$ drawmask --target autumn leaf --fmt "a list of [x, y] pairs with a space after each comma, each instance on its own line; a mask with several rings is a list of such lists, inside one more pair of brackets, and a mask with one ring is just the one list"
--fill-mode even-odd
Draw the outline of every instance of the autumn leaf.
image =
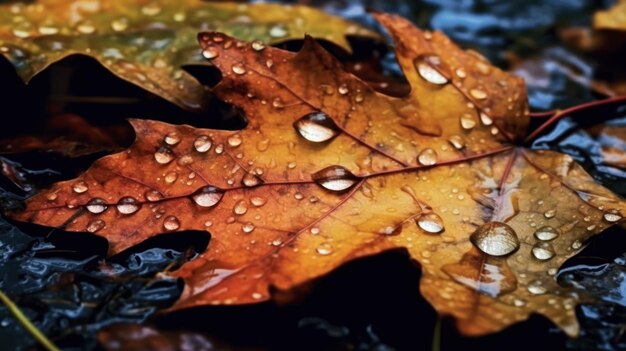
[[22, 79], [27, 82], [51, 64], [68, 56], [78, 54], [92, 57], [116, 75], [186, 109], [195, 110], [205, 108], [204, 91], [200, 83], [180, 67], [184, 65], [205, 62], [197, 49], [196, 34], [199, 30], [218, 30], [248, 40], [258, 40], [270, 44], [301, 37], [305, 33], [334, 42], [349, 51], [346, 35], [375, 36], [371, 32], [349, 21], [303, 6], [283, 6], [275, 4], [245, 4], [213, 2], [203, 2], [199, 0], [167, 0], [152, 2], [140, 0], [81, 1], [77, 0], [40, 0], [32, 4], [14, 4], [0, 5], [0, 53], [11, 62]]
[[528, 109], [523, 81], [492, 66], [479, 54], [458, 48], [444, 34], [420, 31], [404, 19], [393, 15], [375, 14], [396, 42], [396, 57], [412, 87], [408, 96], [400, 98], [383, 95], [344, 70], [339, 62], [309, 36], [298, 54], [237, 40], [221, 33], [202, 33], [199, 37], [204, 53], [224, 75], [214, 92], [218, 97], [243, 109], [250, 123], [241, 131], [209, 130], [145, 120], [132, 120], [138, 138], [127, 151], [99, 159], [81, 178], [60, 183], [30, 199], [24, 212], [14, 214], [15, 218], [70, 230], [94, 232], [107, 238], [114, 254], [162, 232], [198, 229], [211, 232], [211, 243], [203, 254], [171, 274], [185, 279], [184, 294], [173, 309], [212, 304], [248, 304], [269, 299], [272, 289], [288, 290], [328, 273], [348, 261], [402, 247], [422, 266], [421, 293], [442, 314], [456, 317], [460, 331], [471, 336], [492, 333], [539, 312], [573, 336], [579, 331], [573, 307], [588, 298], [558, 285], [554, 276], [562, 263], [581, 249], [587, 239], [622, 219], [626, 206], [623, 200], [598, 184], [569, 156], [555, 152], [527, 149], [523, 145], [542, 130], [527, 135]]
[[608, 30], [615, 30], [622, 31], [626, 30], [626, 16], [624, 16], [626, 13], [626, 1], [619, 0], [609, 9], [603, 11], [599, 11], [594, 14], [593, 19], [593, 26], [595, 29]]

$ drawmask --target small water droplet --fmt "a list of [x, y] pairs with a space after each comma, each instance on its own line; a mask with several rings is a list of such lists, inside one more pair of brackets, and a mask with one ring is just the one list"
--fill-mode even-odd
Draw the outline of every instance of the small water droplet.
[[536, 295], [541, 295], [546, 293], [547, 289], [540, 280], [535, 280], [530, 283], [527, 287], [527, 289], [531, 294]]
[[464, 141], [461, 137], [457, 135], [452, 135], [448, 140], [448, 141], [454, 148], [459, 150], [465, 147]]
[[141, 9], [141, 13], [147, 16], [155, 16], [159, 14], [160, 13], [162, 9], [161, 8], [157, 2], [153, 2], [142, 7]]
[[169, 216], [164, 219], [163, 226], [166, 230], [171, 231], [177, 230], [180, 226], [180, 222], [177, 217], [173, 216]]
[[429, 148], [422, 150], [418, 156], [418, 162], [423, 165], [428, 166], [430, 166], [436, 164], [438, 156], [435, 150], [431, 149], [432, 148]]
[[554, 249], [550, 243], [546, 242], [538, 242], [533, 246], [532, 251], [533, 256], [537, 259], [543, 261], [548, 260], [554, 257], [555, 253]]
[[76, 28], [78, 31], [79, 32], [83, 34], [91, 34], [95, 32], [96, 31], [96, 27], [90, 22], [89, 21], [86, 21], [79, 23]]
[[263, 206], [266, 202], [267, 201], [263, 198], [258, 196], [255, 196], [250, 199], [250, 201], [254, 207], [259, 207]]
[[237, 215], [242, 215], [246, 213], [248, 209], [247, 202], [244, 200], [239, 200], [235, 205], [233, 209], [233, 213]]
[[332, 254], [333, 250], [333, 247], [328, 243], [322, 243], [316, 248], [316, 252], [319, 254], [324, 256]]
[[235, 134], [231, 136], [230, 136], [227, 141], [229, 146], [234, 147], [236, 147], [242, 144], [243, 140], [241, 136], [239, 134]]
[[155, 152], [154, 156], [155, 160], [160, 164], [167, 164], [171, 162], [174, 158], [174, 154], [173, 154], [172, 150], [167, 147], [161, 147]]
[[526, 305], [526, 301], [525, 301], [521, 299], [516, 298], [513, 302], [514, 306], [518, 307], [522, 307]]
[[288, 31], [286, 27], [281, 24], [276, 24], [269, 29], [268, 33], [271, 37], [276, 38], [280, 38], [284, 37], [288, 35]]
[[136, 212], [140, 209], [140, 206], [138, 202], [135, 198], [127, 196], [128, 197], [124, 197], [119, 200], [116, 206], [117, 210], [122, 214], [126, 214], [127, 215], [132, 214]]
[[476, 122], [474, 118], [471, 114], [467, 113], [466, 113], [461, 116], [460, 121], [462, 128], [468, 130], [474, 128], [476, 124]]
[[440, 61], [439, 57], [435, 56], [422, 56], [415, 59], [414, 64], [420, 76], [425, 80], [430, 83], [438, 85], [443, 85], [448, 83], [448, 79], [443, 75], [435, 68], [436, 64]]
[[575, 240], [571, 245], [572, 249], [575, 249], [576, 250], [581, 248], [582, 246], [582, 242], [579, 240]]
[[615, 209], [611, 209], [604, 213], [603, 216], [604, 220], [611, 223], [620, 221], [623, 217], [619, 211]]
[[129, 22], [127, 18], [124, 17], [113, 20], [111, 23], [111, 27], [114, 31], [119, 32], [125, 31], [128, 27], [129, 26]]
[[308, 141], [319, 143], [327, 141], [333, 138], [339, 133], [339, 129], [331, 118], [322, 112], [314, 112], [308, 114], [296, 121], [293, 125], [297, 132]]
[[58, 194], [56, 193], [49, 193], [46, 197], [47, 200], [49, 201], [53, 201], [57, 199], [58, 198]]
[[151, 202], [155, 202], [160, 200], [163, 199], [163, 195], [159, 192], [156, 190], [149, 190], [145, 192], [144, 196], [147, 200]]
[[472, 97], [478, 100], [482, 100], [487, 98], [488, 95], [487, 94], [485, 91], [480, 89], [474, 88], [475, 89], [470, 89], [470, 92], [469, 92]]
[[266, 46], [265, 45], [262, 41], [258, 40], [255, 40], [251, 43], [251, 47], [256, 51], [260, 51], [264, 50]]
[[215, 48], [211, 47], [208, 47], [202, 50], [202, 56], [207, 59], [210, 60], [215, 58], [218, 57], [219, 53]]
[[173, 146], [178, 144], [181, 140], [180, 136], [177, 133], [173, 132], [168, 134], [164, 137], [164, 142], [169, 145]]
[[204, 207], [212, 207], [216, 205], [223, 197], [224, 193], [221, 189], [211, 186], [205, 186], [196, 191], [192, 196], [193, 201], [199, 206]]
[[166, 183], [170, 184], [174, 183], [177, 179], [178, 177], [178, 173], [174, 172], [169, 172], [165, 175], [164, 179]]
[[310, 230], [309, 230], [312, 235], [316, 235], [320, 233], [320, 228], [318, 227], [311, 227]]
[[246, 73], [247, 71], [245, 67], [242, 63], [236, 63], [231, 68], [234, 73], [238, 75], [242, 75]]
[[263, 183], [263, 180], [256, 175], [252, 173], [248, 173], [243, 177], [242, 182], [246, 187], [254, 187], [259, 185]]
[[338, 87], [338, 91], [341, 95], [345, 95], [349, 93], [349, 89], [347, 85], [346, 84], [342, 84]]
[[282, 240], [280, 239], [276, 239], [271, 242], [271, 245], [277, 247], [281, 246], [282, 242]]
[[85, 206], [88, 211], [93, 214], [99, 214], [105, 211], [108, 207], [103, 199], [99, 198], [93, 198], [88, 202], [86, 206]]
[[483, 112], [480, 113], [480, 118], [483, 125], [488, 126], [492, 124], [493, 124], [493, 120], [490, 116]]
[[508, 225], [504, 223], [493, 221], [495, 222], [488, 222], [479, 227], [470, 237], [470, 241], [482, 252], [492, 256], [505, 256], [515, 251], [519, 248], [520, 244], [519, 240], [514, 230]]
[[382, 228], [378, 231], [379, 234], [386, 235], [399, 235], [402, 231], [402, 225], [397, 225], [399, 226], [386, 226]]
[[210, 137], [205, 135], [201, 135], [196, 138], [194, 142], [194, 147], [197, 152], [204, 153], [208, 151], [209, 151], [212, 146], [213, 142], [211, 138]]
[[355, 185], [360, 178], [357, 177], [345, 168], [341, 166], [330, 166], [319, 171], [312, 175], [313, 180], [318, 184], [328, 190], [339, 192], [346, 190]]
[[458, 77], [462, 79], [466, 78], [466, 71], [461, 67], [460, 67], [456, 69], [455, 72]]
[[434, 234], [438, 234], [444, 231], [444, 224], [442, 218], [437, 214], [433, 212], [428, 212], [423, 214], [416, 218], [416, 222], [419, 227], [423, 230], [428, 233]]
[[554, 209], [550, 210], [549, 210], [545, 212], [544, 213], [544, 217], [549, 219], [555, 217], [556, 213], [556, 210]]
[[245, 233], [251, 233], [255, 228], [254, 224], [250, 223], [252, 222], [248, 222], [243, 225], [242, 230]]
[[534, 236], [538, 239], [544, 241], [550, 241], [558, 237], [559, 236], [559, 232], [554, 228], [550, 226], [544, 226], [535, 231]]
[[74, 192], [79, 193], [79, 194], [88, 191], [88, 186], [86, 182], [82, 181], [79, 181], [75, 183], [72, 188]]
[[87, 227], [87, 231], [91, 233], [95, 233], [99, 231], [104, 228], [106, 224], [103, 220], [99, 219], [89, 223]]
[[277, 109], [281, 109], [285, 107], [283, 102], [281, 98], [277, 97], [278, 98], [273, 99], [272, 104], [273, 107]]

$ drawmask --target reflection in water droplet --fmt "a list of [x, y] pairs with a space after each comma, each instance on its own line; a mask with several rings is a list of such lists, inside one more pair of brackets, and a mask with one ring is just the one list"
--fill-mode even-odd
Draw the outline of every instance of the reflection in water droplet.
[[166, 164], [170, 162], [174, 159], [174, 154], [173, 156], [172, 150], [166, 147], [161, 147], [155, 152], [154, 156], [155, 160], [160, 164]]
[[438, 85], [448, 84], [448, 79], [437, 70], [434, 65], [441, 61], [440, 60], [439, 57], [433, 56], [421, 56], [414, 60], [414, 64], [420, 76], [425, 80], [430, 83]]
[[247, 71], [245, 67], [242, 63], [237, 63], [232, 66], [232, 70], [235, 74], [242, 75], [246, 73]]
[[88, 211], [93, 214], [98, 214], [104, 212], [108, 207], [103, 199], [99, 198], [93, 198], [88, 202], [86, 206], [85, 206]]
[[428, 148], [423, 150], [422, 150], [418, 156], [418, 162], [423, 165], [428, 166], [436, 164], [438, 156], [435, 150], [431, 149], [432, 148]]
[[623, 217], [619, 211], [615, 209], [611, 209], [604, 213], [603, 217], [605, 221], [613, 223], [613, 222], [617, 222], [621, 220]]
[[173, 216], [169, 216], [164, 219], [163, 226], [166, 230], [171, 231], [177, 230], [180, 226], [180, 222], [177, 217]]
[[99, 219], [89, 223], [87, 227], [87, 231], [91, 233], [95, 233], [99, 231], [104, 228], [106, 224], [105, 223], [103, 220]]
[[304, 116], [295, 122], [293, 125], [297, 132], [308, 141], [315, 142], [324, 142], [329, 140], [336, 136], [339, 132], [339, 129], [331, 118], [322, 112], [313, 112]]
[[437, 214], [433, 212], [427, 212], [417, 217], [416, 222], [419, 227], [426, 232], [434, 234], [440, 233], [444, 231], [444, 224], [442, 218]]
[[480, 250], [484, 253], [493, 256], [505, 256], [515, 251], [519, 248], [520, 244], [519, 240], [514, 230], [508, 225], [504, 223], [493, 221], [495, 222], [488, 222], [479, 227], [470, 237], [470, 241]]
[[316, 252], [319, 254], [324, 256], [332, 254], [333, 250], [333, 247], [328, 243], [322, 243], [316, 248]]
[[312, 179], [318, 184], [328, 190], [339, 192], [346, 190], [355, 185], [360, 178], [357, 177], [345, 168], [341, 166], [330, 166], [319, 171], [312, 175]]
[[536, 280], [532, 282], [527, 286], [527, 289], [531, 294], [536, 295], [541, 295], [546, 293], [547, 289], [540, 280]]
[[197, 152], [204, 153], [208, 151], [209, 151], [212, 146], [213, 142], [211, 138], [210, 137], [205, 135], [201, 135], [196, 138], [194, 142], [194, 147]]
[[556, 229], [550, 226], [544, 226], [535, 231], [534, 236], [538, 239], [544, 241], [549, 241], [554, 239], [558, 237], [559, 233]]
[[136, 212], [140, 209], [140, 205], [136, 199], [132, 197], [122, 197], [118, 202], [116, 206], [117, 210], [122, 214], [126, 214], [127, 215], [132, 214]]
[[248, 209], [247, 202], [244, 200], [240, 200], [240, 201], [236, 203], [233, 209], [233, 213], [237, 215], [242, 215], [246, 213]]
[[548, 260], [554, 257], [555, 256], [555, 252], [551, 244], [547, 242], [539, 242], [534, 245], [532, 249], [532, 253], [535, 258], [539, 260]]
[[75, 183], [72, 188], [74, 192], [79, 193], [83, 193], [87, 191], [88, 191], [88, 186], [86, 182], [82, 181], [79, 181]]
[[216, 205], [222, 198], [224, 194], [222, 190], [212, 186], [205, 186], [196, 191], [192, 196], [193, 201], [199, 206], [204, 207], [212, 207]]

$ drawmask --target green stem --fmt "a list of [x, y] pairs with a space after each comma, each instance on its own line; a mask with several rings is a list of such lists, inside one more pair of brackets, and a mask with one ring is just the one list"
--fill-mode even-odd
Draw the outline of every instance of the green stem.
[[436, 319], [435, 327], [433, 332], [432, 347], [432, 351], [440, 351], [441, 349], [441, 317], [437, 315], [437, 321]]
[[60, 349], [56, 346], [26, 317], [15, 303], [7, 296], [0, 290], [0, 300], [6, 305], [8, 309], [23, 327], [48, 351], [60, 351]]

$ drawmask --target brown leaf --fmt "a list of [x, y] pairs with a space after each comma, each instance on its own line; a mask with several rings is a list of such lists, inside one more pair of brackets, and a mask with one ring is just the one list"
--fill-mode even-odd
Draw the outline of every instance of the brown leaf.
[[108, 238], [115, 253], [162, 232], [201, 228], [212, 233], [210, 245], [202, 255], [173, 273], [186, 280], [185, 292], [173, 309], [210, 304], [245, 304], [269, 299], [271, 288], [286, 290], [328, 273], [345, 262], [395, 248], [405, 248], [423, 267], [421, 291], [440, 313], [456, 317], [462, 333], [480, 335], [497, 331], [538, 312], [574, 336], [578, 329], [573, 306], [585, 298], [557, 285], [554, 276], [562, 262], [580, 250], [585, 240], [623, 218], [625, 202], [599, 185], [569, 156], [553, 152], [528, 150], [522, 146], [528, 123], [528, 107], [523, 81], [494, 68], [479, 54], [461, 50], [441, 33], [422, 32], [397, 15], [375, 14], [396, 41], [397, 59], [413, 89], [405, 99], [379, 94], [362, 81], [343, 70], [341, 64], [309, 37], [297, 55], [269, 47], [261, 49], [219, 33], [200, 34], [202, 47], [215, 53], [213, 63], [222, 71], [223, 81], [215, 89], [217, 96], [244, 109], [250, 124], [242, 131], [209, 130], [142, 120], [131, 121], [139, 137], [127, 151], [100, 159], [79, 179], [61, 183], [29, 200], [26, 211], [14, 215], [18, 219], [75, 230], [96, 232]]
[[315, 9], [302, 6], [284, 6], [276, 4], [244, 4], [190, 0], [166, 0], [153, 2], [142, 0], [96, 0], [87, 2], [74, 0], [40, 0], [32, 4], [14, 4], [0, 5], [0, 52], [13, 64], [21, 78], [26, 82], [51, 64], [71, 55], [86, 55], [94, 58], [116, 75], [188, 110], [204, 109], [206, 103], [202, 85], [193, 77], [180, 68], [184, 65], [198, 63], [204, 61], [197, 48], [196, 33], [201, 30], [216, 29], [249, 40], [261, 40], [271, 44], [292, 39], [301, 39], [305, 33], [334, 42], [349, 51], [349, 45], [345, 36], [349, 34], [376, 37], [374, 33], [346, 20], [332, 16]]

